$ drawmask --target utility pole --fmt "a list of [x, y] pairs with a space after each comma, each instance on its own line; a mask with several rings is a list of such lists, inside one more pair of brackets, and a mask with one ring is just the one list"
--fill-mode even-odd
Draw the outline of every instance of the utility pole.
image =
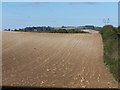
[[106, 24], [106, 19], [104, 17], [103, 22], [105, 26]]
[[109, 24], [110, 23], [110, 19], [108, 17], [107, 19], [107, 24]]
[[110, 23], [110, 19], [108, 18], [104, 18], [103, 21], [104, 25], [108, 25]]

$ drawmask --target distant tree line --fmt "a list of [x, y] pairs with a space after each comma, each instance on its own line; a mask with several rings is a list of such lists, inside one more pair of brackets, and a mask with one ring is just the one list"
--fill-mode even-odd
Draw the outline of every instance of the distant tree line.
[[53, 30], [53, 28], [49, 26], [48, 27], [44, 26], [40, 27], [28, 27], [21, 29], [17, 29], [19, 30], [15, 29], [14, 31], [18, 31], [31, 32], [49, 32]]
[[67, 27], [63, 26], [62, 27], [58, 29], [48, 26], [42, 26], [40, 27], [28, 27], [21, 29], [16, 29], [12, 30], [8, 29], [5, 29], [5, 31], [14, 31], [27, 32], [43, 32], [46, 33], [44, 32], [51, 33], [84, 33], [86, 32], [79, 30], [81, 29], [64, 29]]
[[86, 32], [82, 31], [82, 29], [86, 29], [89, 28], [93, 29], [97, 31], [100, 31], [101, 29], [101, 27], [87, 26], [81, 26], [80, 28], [80, 26], [76, 28], [72, 28], [65, 26], [61, 26], [63, 27], [58, 28], [47, 26], [40, 26], [36, 27], [32, 26], [34, 27], [27, 27], [20, 29], [22, 28], [18, 29], [9, 30], [11, 29], [5, 29], [5, 31], [14, 31], [27, 32], [43, 32], [41, 33], [45, 32], [44, 33], [46, 32], [49, 33], [47, 32], [52, 33], [84, 33]]

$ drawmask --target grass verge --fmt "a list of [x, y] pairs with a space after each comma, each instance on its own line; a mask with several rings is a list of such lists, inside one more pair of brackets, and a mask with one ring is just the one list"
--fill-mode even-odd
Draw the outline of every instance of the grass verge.
[[120, 83], [120, 69], [119, 64], [120, 66], [120, 61], [119, 52], [118, 51], [120, 50], [119, 47], [120, 43], [119, 45], [120, 41], [119, 43], [120, 39], [120, 35], [118, 34], [119, 30], [120, 29], [116, 28], [111, 25], [107, 25], [103, 27], [101, 31], [102, 39], [103, 37], [104, 51], [104, 61], [107, 66], [109, 70], [113, 75], [118, 82]]

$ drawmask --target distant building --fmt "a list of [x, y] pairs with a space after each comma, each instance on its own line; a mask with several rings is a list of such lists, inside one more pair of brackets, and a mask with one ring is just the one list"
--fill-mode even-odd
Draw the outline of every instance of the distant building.
[[83, 28], [86, 29], [90, 29], [94, 30], [96, 28], [92, 25], [87, 25]]
[[35, 29], [33, 30], [37, 32], [37, 29]]
[[69, 27], [71, 26], [62, 27], [64, 26], [60, 27], [54, 27], [54, 29], [59, 30], [59, 29], [63, 29], [67, 30], [76, 29], [76, 27], [71, 27], [73, 26]]
[[76, 29], [71, 27], [72, 28], [68, 27], [65, 27], [67, 28], [59, 28], [62, 29], [69, 30], [72, 29]]

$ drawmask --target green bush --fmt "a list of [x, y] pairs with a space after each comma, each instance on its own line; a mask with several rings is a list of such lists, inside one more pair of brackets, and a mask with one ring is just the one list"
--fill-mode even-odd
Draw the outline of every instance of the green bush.
[[67, 30], [63, 29], [60, 29], [56, 32], [59, 33], [67, 33]]

